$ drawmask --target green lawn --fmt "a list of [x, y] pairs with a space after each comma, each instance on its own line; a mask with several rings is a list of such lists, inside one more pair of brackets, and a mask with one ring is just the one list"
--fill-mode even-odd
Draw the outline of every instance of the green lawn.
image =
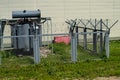
[[[54, 47], [54, 54], [50, 54], [47, 58], [42, 58], [40, 64], [36, 64], [38, 65], [33, 64], [33, 58], [29, 56], [19, 57], [13, 56], [15, 55], [11, 52], [2, 51], [1, 54], [5, 56], [2, 57], [2, 65], [0, 65], [0, 79], [9, 80], [45, 80], [49, 80], [74, 79], [92, 79], [96, 77], [101, 77], [106, 76], [104, 77], [115, 76], [120, 76], [120, 41], [111, 41], [110, 44], [110, 58], [108, 59], [100, 57], [97, 55], [88, 55], [90, 54], [86, 51], [85, 51], [78, 47], [78, 62], [76, 63], [72, 63], [70, 60], [70, 47], [69, 45], [59, 44], [55, 44]], [[102, 58], [102, 60], [94, 60], [95, 58], [100, 59], [98, 58]], [[5, 55], [7, 53], [10, 55]], [[82, 60], [84, 61], [81, 61]]]

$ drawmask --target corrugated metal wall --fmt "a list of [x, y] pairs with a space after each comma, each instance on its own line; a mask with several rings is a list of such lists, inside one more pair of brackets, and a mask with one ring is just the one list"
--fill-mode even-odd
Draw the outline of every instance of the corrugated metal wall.
[[[67, 19], [76, 18], [106, 18], [114, 20], [116, 19], [120, 19], [120, 0], [0, 0], [0, 18], [11, 18], [11, 12], [14, 10], [29, 10], [40, 9], [42, 12], [42, 16], [48, 16], [52, 17], [53, 23], [53, 31], [57, 33], [64, 32], [66, 32], [68, 30], [66, 26], [65, 20]], [[111, 31], [111, 37], [120, 37], [120, 20], [119, 22]]]

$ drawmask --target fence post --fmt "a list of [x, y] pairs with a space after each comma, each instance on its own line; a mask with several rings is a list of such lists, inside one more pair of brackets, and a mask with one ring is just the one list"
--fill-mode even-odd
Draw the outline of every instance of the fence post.
[[3, 43], [3, 37], [2, 39], [3, 35], [3, 34], [6, 22], [0, 21], [0, 37], [1, 35], [0, 42], [0, 48], [3, 49], [4, 48]]
[[[33, 24], [35, 27], [35, 35], [33, 37], [33, 46], [34, 58], [34, 63], [38, 64], [40, 61], [40, 52], [39, 45], [40, 47], [39, 40], [39, 36], [37, 36], [38, 32], [37, 34], [36, 24], [34, 22]], [[41, 36], [42, 36], [42, 35], [41, 34]]]
[[38, 64], [40, 61], [40, 55], [39, 44], [39, 40], [37, 36], [34, 36], [33, 39], [33, 45], [34, 57], [34, 63]]
[[83, 40], [84, 44], [84, 49], [87, 49], [87, 33], [86, 35], [87, 30], [88, 29], [84, 28], [84, 40], [83, 38], [84, 42]]
[[77, 37], [76, 33], [71, 33], [71, 61], [76, 62], [77, 60], [77, 38], [75, 37]]
[[79, 44], [79, 39], [78, 30], [78, 26], [76, 26], [76, 30], [77, 36], [76, 35], [77, 39], [77, 44]]
[[96, 54], [97, 50], [97, 33], [95, 32], [97, 32], [95, 28], [93, 31], [93, 50]]
[[109, 48], [109, 31], [106, 31], [105, 38], [105, 45], [106, 53], [106, 57], [109, 58], [110, 51]]
[[0, 52], [0, 66], [2, 63], [2, 56]]
[[100, 25], [100, 53], [102, 53], [103, 49], [103, 39], [102, 26], [102, 20], [101, 18]]
[[[2, 21], [0, 21], [0, 37], [2, 36]], [[0, 48], [1, 49], [2, 38], [0, 38]]]

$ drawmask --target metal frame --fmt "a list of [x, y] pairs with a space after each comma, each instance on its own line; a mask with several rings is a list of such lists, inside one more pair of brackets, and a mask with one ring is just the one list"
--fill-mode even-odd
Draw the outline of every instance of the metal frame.
[[[50, 36], [63, 35], [69, 35], [69, 33], [61, 33], [59, 34], [49, 34], [35, 35], [30, 35], [16, 36], [6, 36], [0, 37], [1, 38], [8, 38], [21, 37], [31, 37], [35, 39], [33, 40], [34, 46], [34, 61], [37, 65], [39, 63], [41, 59], [40, 54], [37, 53], [41, 53], [38, 51], [40, 51], [38, 43], [39, 43], [38, 37], [39, 38], [41, 36]], [[71, 36], [71, 61], [73, 62], [77, 62], [77, 35], [91, 34], [97, 33], [101, 33], [101, 32], [89, 32], [83, 33], [85, 32], [82, 32], [78, 33], [72, 33]], [[110, 53], [109, 48], [109, 37], [108, 32], [103, 32], [102, 33], [106, 33], [106, 38], [105, 36], [106, 40], [106, 45], [105, 43], [106, 47], [105, 45], [106, 52], [106, 55], [108, 59], [109, 57], [109, 51]]]
[[[100, 44], [103, 43], [102, 34], [105, 33], [105, 41], [104, 41], [105, 43], [106, 55], [108, 59], [109, 57], [110, 52], [109, 47], [109, 38], [110, 30], [118, 21], [118, 20], [109, 28], [107, 24], [104, 23], [102, 19], [101, 19], [97, 22], [96, 18], [95, 21], [95, 26], [91, 21], [91, 19], [86, 21], [88, 21], [85, 25], [84, 20], [83, 22], [81, 18], [77, 23], [77, 19], [74, 20], [69, 21], [71, 20], [66, 21], [66, 23], [68, 23], [70, 27], [70, 29], [69, 33], [68, 33], [52, 34], [52, 31], [51, 34], [42, 34], [38, 35], [39, 34], [31, 35], [15, 36], [0, 36], [0, 38], [8, 38], [21, 37], [25, 37], [30, 36], [28, 37], [33, 37], [34, 51], [34, 61], [37, 65], [39, 63], [41, 58], [40, 57], [39, 51], [40, 51], [38, 43], [39, 43], [39, 42], [38, 38], [44, 36], [48, 36], [63, 35], [69, 35], [70, 33], [71, 39], [71, 61], [73, 62], [77, 62], [77, 44], [78, 36], [79, 34], [84, 35], [84, 38], [85, 42], [87, 42], [87, 34], [92, 34], [94, 35], [93, 40], [94, 40], [93, 42], [95, 46], [94, 47], [95, 51], [97, 50], [95, 49], [96, 43], [96, 36], [99, 32], [101, 36], [100, 40]], [[88, 23], [89, 24], [93, 26], [93, 28], [87, 28]], [[83, 30], [83, 32], [79, 32], [78, 29], [78, 28], [82, 28]], [[99, 45], [101, 46], [100, 50], [102, 53], [103, 47], [103, 45]], [[103, 26], [102, 28], [103, 25], [107, 27], [106, 30], [103, 30]], [[93, 32], [87, 32], [87, 29], [93, 30]], [[86, 43], [85, 43], [84, 44], [84, 49], [87, 49]], [[100, 29], [97, 29], [97, 25], [100, 24]], [[85, 27], [81, 27], [80, 24], [83, 24], [84, 26]], [[47, 18], [42, 22], [43, 24], [47, 19]], [[37, 24], [34, 26], [38, 25], [42, 25], [40, 24]], [[15, 23], [14, 19], [13, 22]], [[9, 20], [8, 21], [9, 23]]]
[[[42, 35], [41, 33], [38, 37], [37, 30], [36, 28], [35, 30], [35, 34], [33, 35], [26, 35], [12, 36], [4, 36], [3, 33], [4, 30], [3, 30], [5, 28], [5, 24], [11, 25], [18, 24], [15, 22], [19, 21], [17, 19], [13, 19], [9, 20], [5, 19], [7, 20], [1, 20], [1, 22], [0, 27], [3, 28], [3, 29], [0, 29], [3, 31], [0, 31], [1, 33], [0, 40], [2, 41], [0, 42], [1, 46], [0, 44], [1, 48], [0, 46], [1, 50], [4, 50], [3, 41], [4, 38], [23, 38], [28, 37], [29, 39], [29, 37], [33, 38], [33, 46], [34, 60], [35, 64], [38, 64], [40, 61], [40, 52], [39, 45], [40, 47], [39, 42], [40, 44], [39, 39], [39, 38], [43, 36]], [[41, 18], [41, 23], [38, 24], [34, 23], [35, 25], [33, 26], [37, 27], [35, 26], [40, 25], [44, 23], [49, 20], [50, 21], [50, 25], [52, 29], [52, 22], [50, 17], [43, 17], [45, 18]], [[33, 19], [33, 21], [36, 21], [38, 19]], [[1, 61], [1, 56], [0, 58], [0, 63]], [[4, 24], [4, 25], [1, 24], [5, 23]], [[2, 26], [1, 27], [1, 25], [2, 25]], [[51, 39], [52, 39], [52, 38], [51, 37]], [[42, 43], [42, 42], [41, 41], [41, 43]]]
[[[106, 25], [104, 21], [102, 20], [104, 19], [97, 20], [99, 19], [94, 19], [94, 22], [92, 22], [92, 19], [87, 19], [86, 18], [85, 23], [83, 19], [78, 19], [78, 20], [76, 19], [74, 20], [70, 19], [72, 20], [67, 20], [66, 22], [70, 27], [70, 31], [69, 31], [71, 35], [71, 44], [72, 42], [71, 49], [72, 47], [71, 51], [72, 49], [71, 53], [73, 54], [71, 57], [71, 59], [74, 63], [76, 60], [76, 59], [75, 55], [77, 54], [76, 49], [73, 48], [77, 48], [75, 42], [76, 44], [76, 40], [78, 40], [79, 36], [78, 38], [78, 33], [79, 33], [78, 28], [82, 28], [83, 29], [83, 33], [84, 39], [83, 38], [84, 46], [83, 45], [84, 49], [87, 49], [87, 33], [88, 33], [90, 32], [87, 32], [88, 29], [91, 30], [93, 30], [93, 32], [91, 32], [92, 35], [93, 33], [93, 48], [92, 52], [97, 53], [97, 34], [100, 33], [100, 47], [99, 52], [102, 53], [103, 51], [103, 47], [105, 44], [106, 56], [108, 59], [109, 57], [109, 52], [110, 54], [109, 45], [109, 38], [110, 30], [118, 21], [117, 19], [112, 25], [108, 25], [108, 20], [108, 19], [105, 20], [107, 23]], [[103, 46], [103, 33], [105, 33], [104, 43], [105, 43]], [[77, 34], [76, 38], [77, 38], [78, 39], [73, 40], [75, 37], [73, 34]], [[88, 24], [92, 26], [92, 28], [88, 28], [87, 25], [88, 27]], [[105, 26], [106, 30], [103, 30], [103, 25]], [[98, 25], [100, 25], [100, 29], [98, 29]], [[75, 31], [73, 30], [76, 29]], [[84, 27], [81, 27], [82, 26]], [[78, 44], [78, 41], [77, 42]]]
[[[25, 11], [13, 11], [12, 14], [13, 19], [8, 19], [0, 20], [0, 48], [3, 49], [2, 43], [3, 38], [5, 38], [5, 36], [3, 34], [4, 28], [6, 23], [7, 24], [8, 24], [12, 26], [14, 25], [18, 25], [21, 24], [22, 21], [22, 24], [26, 24], [27, 23], [29, 27], [29, 25], [32, 23], [34, 25], [32, 25], [34, 29], [34, 34], [28, 34], [28, 30], [26, 35], [25, 33], [21, 38], [21, 35], [7, 36], [6, 38], [8, 37], [21, 39], [22, 38], [28, 38], [32, 36], [33, 40], [33, 49], [34, 57], [34, 61], [37, 65], [40, 61], [40, 51], [39, 46], [42, 46], [42, 36], [38, 36], [40, 37], [36, 36], [38, 35], [38, 32], [37, 27], [38, 25], [40, 29], [40, 33], [39, 34], [42, 35], [42, 31], [41, 24], [45, 23], [47, 21], [52, 19], [49, 17], [41, 17], [41, 13], [40, 10], [33, 11], [29, 11], [23, 10]], [[30, 46], [28, 41], [27, 43], [26, 41], [26, 45], [29, 47]], [[29, 23], [29, 21], [25, 21], [27, 20], [25, 19], [30, 20], [31, 23]], [[24, 25], [26, 26], [27, 26], [27, 25]], [[26, 30], [25, 28], [24, 30]], [[16, 18], [18, 19], [15, 19]]]

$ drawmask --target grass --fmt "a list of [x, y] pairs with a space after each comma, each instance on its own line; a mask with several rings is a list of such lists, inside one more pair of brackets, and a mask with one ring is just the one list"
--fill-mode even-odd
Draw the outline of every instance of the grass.
[[[33, 64], [33, 58], [29, 56], [20, 57], [16, 57], [13, 53], [14, 52], [1, 52], [3, 56], [2, 57], [2, 64], [0, 67], [0, 79], [9, 80], [46, 80], [52, 80], [71, 79], [69, 80], [76, 79], [92, 79], [96, 77], [100, 77], [105, 76], [109, 77], [110, 76], [120, 76], [120, 41], [111, 41], [110, 44], [110, 58], [108, 59], [98, 60], [94, 60], [90, 59], [93, 58], [97, 57], [97, 55], [91, 56], [92, 55], [88, 55], [88, 52], [83, 50], [79, 47], [78, 52], [79, 60], [83, 60], [85, 61], [80, 61], [75, 63], [71, 63], [70, 60], [70, 46], [68, 45], [64, 45], [63, 43], [59, 44], [54, 44], [54, 54], [49, 55], [47, 58], [42, 58], [40, 64]], [[4, 54], [8, 53], [9, 55], [9, 56]], [[80, 57], [80, 56], [84, 56], [84, 57]], [[89, 59], [88, 61], [87, 59], [88, 57]], [[85, 59], [83, 58], [87, 58]]]

